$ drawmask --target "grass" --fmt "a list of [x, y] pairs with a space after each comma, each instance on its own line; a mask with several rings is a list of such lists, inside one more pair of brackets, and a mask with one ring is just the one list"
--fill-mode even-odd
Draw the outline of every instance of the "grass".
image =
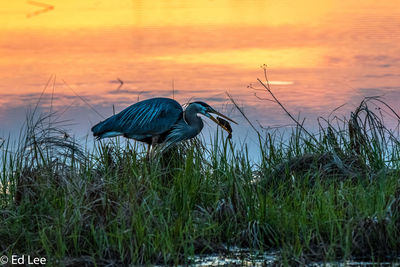
[[217, 133], [210, 146], [204, 146], [203, 142], [196, 139], [148, 160], [137, 143], [121, 143], [119, 139], [99, 143], [93, 151], [82, 148], [49, 117], [29, 117], [17, 148], [6, 140], [2, 143], [0, 203], [0, 253], [46, 257], [50, 265], [87, 266], [142, 264], [190, 264], [194, 255], [213, 252], [225, 253], [230, 246], [246, 247], [256, 251], [279, 250], [279, 263], [284, 265], [305, 264], [309, 262], [358, 259], [377, 261], [398, 260], [400, 244], [400, 221], [399, 144], [393, 133], [384, 127], [381, 117], [369, 109], [371, 104], [382, 104], [381, 99], [371, 98], [363, 101], [349, 119], [321, 120], [319, 134], [311, 135], [299, 123], [285, 140], [275, 133], [260, 134], [259, 145], [262, 159], [256, 163], [251, 162], [245, 145], [234, 144]]

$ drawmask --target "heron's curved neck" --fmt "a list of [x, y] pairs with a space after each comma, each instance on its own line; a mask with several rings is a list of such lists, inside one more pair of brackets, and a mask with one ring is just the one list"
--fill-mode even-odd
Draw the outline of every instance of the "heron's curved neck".
[[204, 125], [202, 120], [198, 115], [197, 117], [197, 112], [193, 107], [189, 105], [183, 113], [183, 117], [185, 121], [188, 125], [190, 127], [198, 134], [202, 129]]

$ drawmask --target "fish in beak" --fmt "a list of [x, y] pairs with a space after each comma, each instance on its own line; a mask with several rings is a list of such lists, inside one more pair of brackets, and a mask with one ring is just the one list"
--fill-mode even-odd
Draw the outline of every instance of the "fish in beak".
[[229, 122], [224, 119], [220, 117], [217, 117], [218, 122], [219, 120], [219, 125], [224, 129], [228, 131], [228, 137], [226, 138], [231, 139], [232, 137], [232, 131], [233, 131], [231, 126]]
[[[209, 109], [207, 113], [207, 117], [209, 118], [217, 124], [222, 128], [229, 133], [228, 139], [232, 137], [232, 129], [229, 122], [226, 120], [228, 120], [236, 124], [237, 124], [235, 121], [224, 115], [213, 109]], [[213, 113], [219, 116], [220, 117], [215, 118], [209, 113]]]

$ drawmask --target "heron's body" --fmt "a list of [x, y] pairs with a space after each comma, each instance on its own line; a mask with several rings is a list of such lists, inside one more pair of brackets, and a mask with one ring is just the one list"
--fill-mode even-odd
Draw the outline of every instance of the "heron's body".
[[107, 137], [123, 136], [127, 138], [131, 138], [152, 145], [159, 143], [164, 143], [171, 144], [192, 138], [199, 134], [203, 127], [203, 121], [197, 114], [203, 114], [215, 121], [217, 121], [207, 112], [212, 112], [220, 115], [230, 120], [230, 119], [214, 110], [210, 106], [203, 102], [194, 102], [189, 104], [185, 111], [177, 101], [167, 98], [154, 98], [145, 100], [132, 105], [115, 115], [114, 115], [92, 127], [93, 135], [101, 139]]

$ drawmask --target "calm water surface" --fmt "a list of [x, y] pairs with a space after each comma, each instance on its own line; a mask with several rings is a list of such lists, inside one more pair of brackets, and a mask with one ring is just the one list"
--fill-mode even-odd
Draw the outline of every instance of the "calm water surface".
[[[50, 81], [38, 107], [43, 111], [51, 110], [62, 112], [61, 120], [70, 120], [69, 130], [81, 139], [89, 134], [91, 126], [103, 119], [93, 109], [105, 117], [112, 115], [114, 105], [117, 112], [137, 101], [156, 96], [173, 97], [182, 103], [192, 100], [203, 100], [240, 122], [240, 126], [234, 126], [234, 135], [237, 140], [255, 144], [256, 140], [248, 125], [228, 101], [226, 91], [234, 97], [255, 124], [270, 127], [286, 125], [292, 123], [275, 103], [258, 98], [270, 98], [266, 93], [248, 87], [261, 88], [255, 78], [264, 79], [261, 65], [266, 64], [273, 91], [283, 104], [294, 114], [306, 118], [312, 128], [318, 116], [327, 116], [334, 109], [343, 104], [347, 104], [337, 111], [337, 115], [348, 115], [364, 96], [383, 95], [385, 100], [396, 110], [400, 110], [400, 5], [395, 1], [273, 1], [114, 1], [45, 1], [54, 8], [49, 10], [33, 1], [21, 1], [1, 4], [0, 18], [0, 137], [17, 134], [24, 119], [27, 108], [36, 104], [46, 85]], [[206, 129], [216, 128], [210, 122]], [[121, 87], [118, 78], [124, 82]]]

